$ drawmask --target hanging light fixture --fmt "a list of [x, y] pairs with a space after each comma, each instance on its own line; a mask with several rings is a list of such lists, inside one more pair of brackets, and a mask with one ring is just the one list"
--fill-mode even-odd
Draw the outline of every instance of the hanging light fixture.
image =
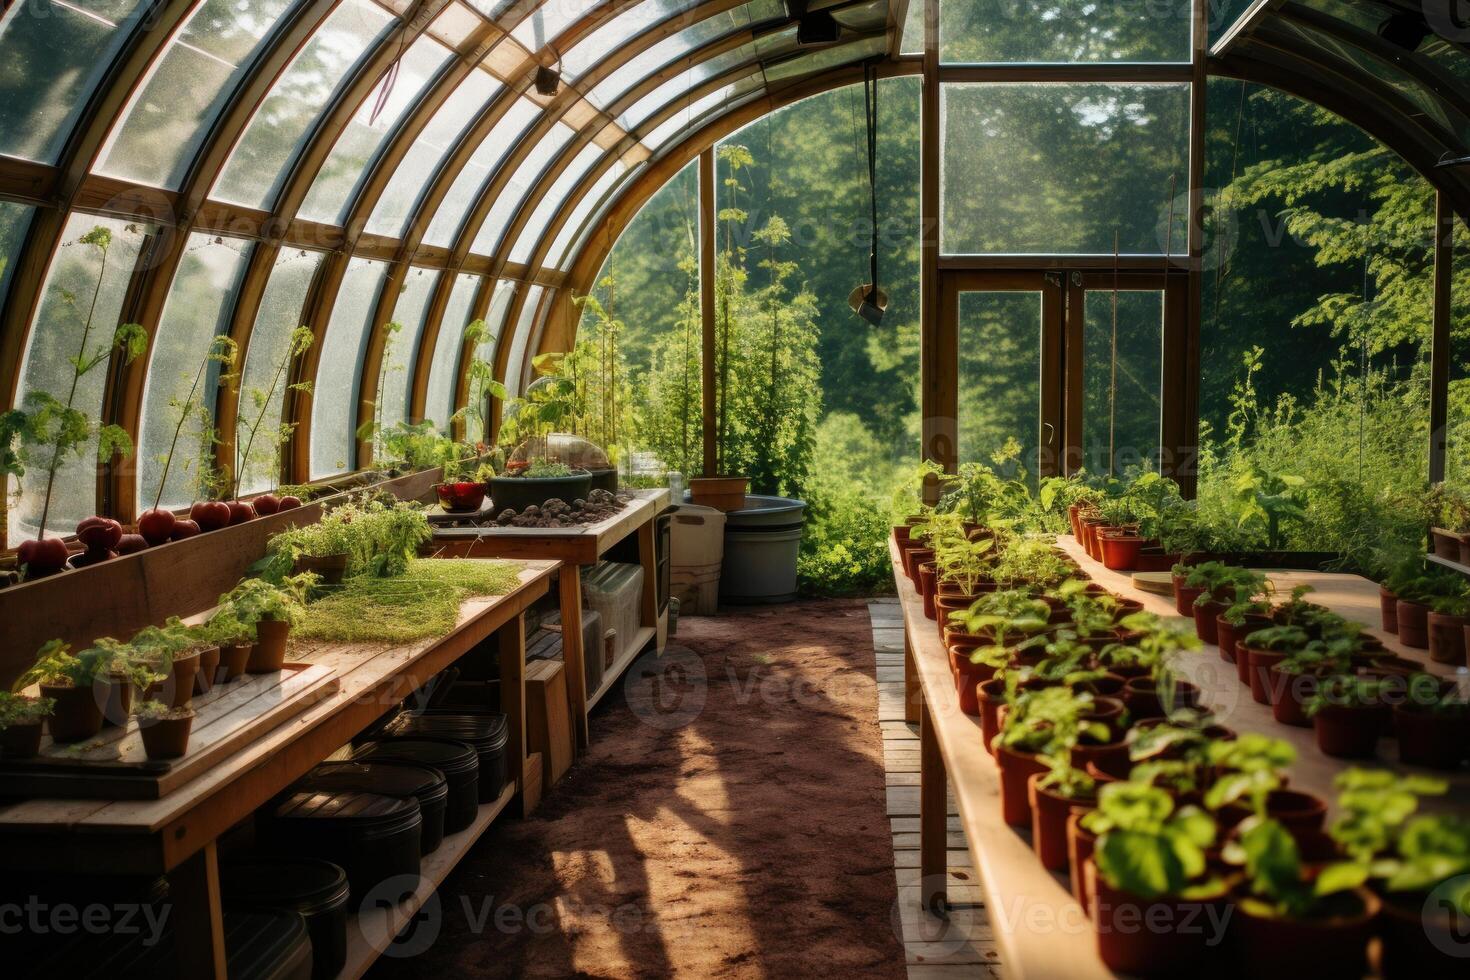
[[870, 231], [869, 280], [855, 288], [848, 298], [849, 305], [858, 316], [875, 326], [880, 324], [888, 305], [888, 296], [879, 286], [878, 255], [879, 235], [876, 169], [878, 122], [877, 81], [877, 65], [871, 61], [864, 64], [864, 87], [866, 122], [868, 179], [870, 188]]
[[557, 94], [561, 80], [561, 58], [558, 52], [552, 47], [552, 52], [558, 57], [554, 68], [543, 65], [538, 65], [535, 75], [534, 84], [536, 90], [540, 95], [549, 97]]

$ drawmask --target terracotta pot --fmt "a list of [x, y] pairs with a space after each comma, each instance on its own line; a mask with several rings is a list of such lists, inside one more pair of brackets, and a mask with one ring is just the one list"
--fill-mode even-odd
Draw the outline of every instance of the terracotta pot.
[[[1278, 820], [1295, 836], [1303, 836], [1323, 830], [1328, 809], [1326, 802], [1309, 793], [1288, 789], [1278, 789], [1269, 793], [1267, 799], [1268, 815]], [[1223, 808], [1218, 816], [1224, 828], [1234, 827], [1251, 815], [1251, 810], [1246, 804], [1236, 803]]]
[[257, 642], [252, 646], [246, 670], [251, 674], [262, 674], [275, 672], [281, 670], [285, 661], [287, 640], [290, 627], [286, 621], [262, 620], [256, 624]]
[[917, 590], [918, 584], [918, 570], [920, 565], [925, 562], [930, 562], [935, 558], [934, 549], [921, 545], [909, 549], [904, 553], [905, 563], [905, 572]]
[[1107, 569], [1120, 571], [1131, 570], [1137, 565], [1138, 556], [1145, 540], [1135, 535], [1123, 534], [1103, 535], [1101, 542], [1102, 563]]
[[198, 668], [194, 676], [194, 692], [197, 697], [210, 693], [218, 675], [221, 656], [220, 648], [216, 645], [201, 649], [198, 664]]
[[1269, 669], [1271, 691], [1275, 693], [1272, 702], [1273, 716], [1278, 723], [1308, 729], [1314, 725], [1305, 708], [1305, 702], [1315, 695], [1319, 684], [1319, 677], [1309, 673], [1288, 673], [1281, 670], [1279, 663]]
[[97, 697], [91, 687], [64, 686], [41, 684], [40, 695], [55, 701], [52, 715], [46, 719], [47, 728], [55, 742], [76, 742], [91, 738], [102, 729], [103, 714]]
[[42, 733], [42, 722], [38, 720], [32, 722], [16, 724], [0, 730], [0, 757], [6, 760], [27, 759], [35, 757], [39, 752]]
[[900, 547], [909, 540], [911, 525], [906, 524], [893, 525], [892, 530], [893, 539]]
[[927, 619], [935, 620], [937, 615], [935, 602], [937, 585], [936, 580], [937, 571], [934, 563], [930, 561], [919, 565], [917, 587], [922, 600], [923, 612]]
[[1271, 668], [1286, 659], [1287, 654], [1282, 652], [1258, 649], [1243, 645], [1241, 649], [1247, 661], [1247, 675], [1253, 700], [1262, 704], [1271, 704], [1274, 692]]
[[1120, 738], [1115, 741], [1103, 744], [1092, 744], [1080, 741], [1071, 750], [1071, 762], [1074, 767], [1086, 771], [1095, 770], [1120, 780], [1126, 779], [1131, 770], [1130, 749], [1127, 742]]
[[[1267, 628], [1272, 625], [1271, 618], [1263, 614], [1250, 613], [1246, 615], [1240, 625], [1232, 624], [1221, 616], [1216, 618], [1217, 641], [1222, 659], [1239, 665], [1238, 649], [1240, 640], [1256, 630]], [[1242, 684], [1249, 681], [1242, 675]], [[1239, 671], [1244, 676], [1244, 669]]]
[[340, 585], [343, 581], [350, 557], [347, 553], [323, 556], [300, 555], [294, 562], [293, 571], [297, 574], [310, 572], [319, 576], [321, 585]]
[[1392, 709], [1398, 743], [1400, 764], [1416, 765], [1445, 770], [1456, 770], [1470, 748], [1470, 716], [1462, 711], [1430, 711], [1413, 708], [1406, 704], [1399, 704]]
[[996, 751], [993, 743], [1000, 730], [999, 708], [1005, 703], [1005, 681], [1001, 678], [994, 678], [976, 685], [976, 698], [981, 726], [982, 740], [985, 750], [993, 755]]
[[1031, 810], [1032, 845], [1043, 867], [1053, 871], [1060, 871], [1068, 867], [1067, 818], [1075, 811], [1085, 812], [1096, 807], [1095, 797], [1076, 799], [1059, 795], [1039, 785], [1046, 773], [1033, 775], [1028, 782], [1028, 800]]
[[1101, 552], [1099, 544], [1101, 530], [1107, 526], [1101, 518], [1088, 518], [1083, 520], [1083, 541], [1084, 549], [1088, 556], [1094, 560], [1100, 560]]
[[180, 708], [188, 705], [192, 700], [195, 684], [194, 680], [199, 668], [201, 649], [195, 649], [179, 654], [173, 658], [169, 675], [162, 681], [149, 685], [144, 693], [144, 699], [160, 701], [173, 708]]
[[1341, 908], [1333, 914], [1301, 919], [1252, 914], [1248, 905], [1237, 902], [1231, 920], [1230, 931], [1241, 961], [1250, 965], [1249, 974], [1253, 977], [1299, 980], [1304, 977], [1358, 978], [1368, 973], [1366, 961], [1367, 945], [1373, 934], [1373, 923], [1381, 905], [1377, 897], [1365, 889], [1356, 889], [1326, 901]]
[[1382, 629], [1386, 632], [1396, 634], [1398, 630], [1397, 611], [1397, 596], [1381, 584], [1379, 589]]
[[103, 716], [103, 727], [126, 725], [130, 717], [134, 691], [132, 684], [125, 678], [115, 675], [100, 675], [93, 679], [92, 696]]
[[1426, 649], [1430, 646], [1428, 626], [1429, 608], [1422, 604], [1399, 598], [1396, 605], [1397, 631], [1400, 642], [1411, 648]]
[[1448, 615], [1430, 611], [1427, 617], [1429, 656], [1434, 662], [1459, 666], [1466, 663], [1465, 627], [1470, 626], [1470, 617]]
[[942, 637], [947, 628], [951, 626], [950, 613], [961, 612], [968, 610], [973, 603], [968, 597], [956, 597], [937, 594], [934, 601], [935, 609], [935, 618]]
[[1008, 825], [1027, 828], [1031, 822], [1031, 809], [1028, 793], [1028, 784], [1031, 776], [1047, 772], [1046, 767], [1035, 754], [1017, 751], [995, 742], [994, 747], [996, 760], [1000, 775], [1000, 799], [1003, 818]]
[[1184, 584], [1188, 576], [1173, 575], [1175, 605], [1176, 611], [1180, 616], [1192, 617], [1194, 602], [1205, 590], [1201, 588], [1189, 587]]
[[1318, 748], [1325, 754], [1336, 758], [1369, 759], [1374, 757], [1381, 732], [1380, 706], [1334, 705], [1328, 704], [1319, 710], [1313, 720]]
[[155, 719], [139, 725], [147, 757], [151, 760], [164, 760], [180, 758], [186, 754], [193, 718], [192, 714], [177, 718]]
[[1071, 892], [1086, 915], [1091, 916], [1090, 898], [1091, 893], [1086, 873], [1086, 868], [1095, 850], [1096, 836], [1085, 829], [1080, 823], [1083, 813], [1074, 811], [1068, 818], [1066, 828], [1070, 886]]
[[1224, 936], [1216, 934], [1213, 924], [1225, 921], [1223, 913], [1224, 894], [1213, 900], [1189, 900], [1167, 897], [1148, 899], [1115, 889], [1098, 873], [1095, 860], [1089, 860], [1085, 867], [1090, 895], [1091, 916], [1097, 933], [1098, 953], [1106, 966], [1119, 973], [1141, 976], [1181, 977], [1220, 957]]
[[1380, 972], [1384, 980], [1425, 980], [1463, 976], [1466, 962], [1463, 953], [1465, 946], [1463, 917], [1437, 903], [1431, 905], [1431, 895], [1421, 892], [1380, 894], [1381, 909], [1377, 924], [1381, 940], [1380, 957]]
[[223, 644], [220, 649], [220, 666], [216, 676], [220, 682], [232, 681], [246, 673], [253, 644], [247, 643]]
[[1172, 703], [1164, 705], [1157, 684], [1151, 677], [1130, 678], [1125, 685], [1122, 696], [1130, 715], [1134, 720], [1162, 717], [1179, 708], [1199, 706], [1200, 701], [1200, 689], [1191, 682], [1180, 680], [1174, 682]]
[[1207, 644], [1215, 644], [1219, 642], [1218, 635], [1217, 620], [1226, 607], [1223, 603], [1211, 600], [1203, 603], [1196, 603], [1192, 611], [1197, 635], [1201, 641]]
[[1453, 561], [1458, 561], [1460, 544], [1459, 536], [1443, 528], [1433, 527], [1431, 531], [1431, 540], [1433, 554], [1438, 557]]
[[955, 659], [952, 663], [956, 672], [956, 687], [960, 709], [967, 715], [976, 716], [980, 715], [981, 711], [977, 696], [977, 689], [979, 685], [994, 678], [997, 669], [988, 665], [971, 663], [967, 652], [962, 655], [958, 650]]

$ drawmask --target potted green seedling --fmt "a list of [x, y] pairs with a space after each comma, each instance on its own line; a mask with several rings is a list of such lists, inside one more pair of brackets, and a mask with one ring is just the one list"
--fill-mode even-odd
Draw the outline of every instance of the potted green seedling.
[[43, 722], [52, 713], [55, 703], [54, 699], [47, 697], [29, 697], [9, 692], [0, 692], [0, 758], [8, 760], [33, 758], [39, 751]]
[[1198, 636], [1205, 643], [1217, 642], [1215, 622], [1219, 614], [1240, 595], [1242, 586], [1252, 590], [1247, 594], [1254, 594], [1255, 577], [1245, 570], [1217, 561], [1208, 561], [1189, 568], [1184, 584], [1194, 597], [1188, 614], [1194, 619]]
[[1407, 765], [1419, 765], [1448, 770], [1456, 769], [1470, 750], [1470, 705], [1453, 681], [1418, 672], [1409, 678], [1405, 698], [1393, 708], [1394, 728], [1398, 743], [1400, 762]]
[[1291, 625], [1270, 627], [1252, 632], [1238, 640], [1238, 658], [1243, 659], [1244, 681], [1249, 684], [1253, 699], [1262, 704], [1271, 704], [1273, 694], [1271, 669], [1308, 645], [1312, 638], [1302, 626]]
[[245, 676], [255, 639], [255, 629], [253, 625], [244, 623], [236, 616], [233, 608], [224, 607], [217, 610], [204, 625], [204, 636], [217, 645], [220, 652], [217, 670], [211, 679], [212, 683], [226, 683]]
[[1433, 596], [1429, 601], [1430, 609], [1427, 619], [1429, 657], [1435, 662], [1460, 666], [1466, 665], [1465, 631], [1470, 624], [1470, 597], [1463, 593]]
[[232, 591], [220, 597], [219, 606], [243, 626], [253, 627], [255, 636], [247, 667], [249, 674], [265, 674], [281, 670], [285, 660], [288, 636], [292, 626], [299, 625], [305, 615], [304, 595], [315, 583], [315, 576], [307, 573], [285, 579], [282, 585], [278, 586], [259, 578], [245, 578]]
[[1339, 758], [1363, 759], [1375, 757], [1378, 738], [1385, 727], [1385, 717], [1390, 709], [1386, 694], [1394, 686], [1384, 678], [1353, 674], [1338, 674], [1321, 678], [1315, 695], [1306, 702], [1306, 712], [1312, 719], [1318, 747], [1325, 754]]
[[200, 630], [185, 624], [177, 617], [170, 617], [162, 627], [148, 626], [136, 633], [129, 643], [130, 654], [145, 669], [161, 678], [146, 688], [142, 695], [149, 700], [163, 699], [173, 707], [185, 707], [192, 701], [196, 676], [202, 669], [210, 673], [210, 666], [204, 663], [206, 651], [216, 667], [218, 663], [218, 646], [207, 639]]
[[150, 699], [139, 704], [135, 710], [146, 754], [150, 760], [161, 761], [181, 758], [186, 754], [193, 720], [195, 715], [191, 708], [174, 706]]
[[[1065, 759], [1083, 731], [1103, 739], [1108, 737], [1107, 727], [1100, 722], [1084, 720], [1084, 713], [1092, 704], [1092, 696], [1062, 687], [1051, 687], [1038, 690], [1013, 690], [1008, 699], [1008, 709], [999, 735], [994, 743], [1000, 776], [1000, 800], [1003, 818], [1012, 826], [1026, 826], [1032, 823], [1030, 779], [1048, 772], [1047, 758]], [[1065, 816], [1063, 812], [1050, 854], [1059, 848], [1064, 850]]]
[[[1191, 709], [1199, 706], [1201, 693], [1198, 686], [1178, 677], [1174, 666], [1179, 654], [1201, 650], [1201, 644], [1193, 630], [1172, 621], [1165, 621], [1145, 613], [1126, 616], [1122, 624], [1139, 635], [1131, 645], [1137, 652], [1137, 663], [1148, 667], [1147, 676], [1129, 676], [1122, 693], [1122, 698], [1133, 718], [1140, 719], [1167, 716], [1180, 709]], [[1114, 660], [1118, 655], [1111, 646], [1104, 650], [1104, 660]]]
[[1230, 883], [1212, 868], [1206, 853], [1214, 845], [1218, 831], [1212, 817], [1194, 805], [1179, 806], [1167, 792], [1142, 783], [1127, 781], [1103, 784], [1098, 790], [1098, 808], [1078, 818], [1079, 829], [1092, 837], [1092, 856], [1085, 869], [1086, 889], [1100, 957], [1108, 968], [1123, 974], [1183, 976], [1219, 953], [1219, 926], [1223, 921], [1223, 907]]
[[38, 685], [41, 697], [53, 702], [47, 725], [53, 740], [60, 742], [77, 742], [93, 737], [101, 730], [104, 720], [103, 707], [108, 698], [108, 671], [113, 669], [117, 659], [115, 650], [99, 644], [74, 656], [69, 645], [59, 640], [50, 640], [38, 651], [35, 663], [17, 679], [11, 691], [19, 694], [32, 685]]

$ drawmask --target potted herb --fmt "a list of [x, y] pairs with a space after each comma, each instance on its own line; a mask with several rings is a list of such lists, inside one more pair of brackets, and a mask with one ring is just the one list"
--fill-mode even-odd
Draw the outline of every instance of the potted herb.
[[1231, 740], [1211, 740], [1206, 747], [1206, 756], [1214, 776], [1203, 798], [1206, 807], [1216, 814], [1222, 827], [1234, 827], [1253, 814], [1260, 814], [1282, 823], [1301, 844], [1318, 848], [1327, 810], [1326, 802], [1307, 792], [1286, 788], [1286, 769], [1296, 760], [1296, 752], [1288, 741], [1256, 733], [1246, 732]]
[[254, 675], [281, 671], [285, 660], [287, 641], [291, 627], [300, 623], [306, 614], [302, 596], [316, 581], [310, 573], [286, 579], [280, 587], [259, 578], [245, 578], [230, 592], [222, 596], [218, 605], [243, 626], [254, 627], [255, 638], [246, 671]]
[[1080, 724], [1080, 711], [1083, 697], [1090, 701], [1090, 696], [1076, 695], [1064, 688], [1023, 691], [1008, 682], [1008, 709], [994, 744], [996, 760], [1000, 775], [1000, 801], [1004, 822], [1013, 826], [1030, 826], [1032, 817], [1028, 786], [1030, 777], [1048, 772], [1045, 758], [1069, 750]]
[[1220, 613], [1243, 593], [1253, 595], [1264, 587], [1264, 577], [1217, 561], [1208, 561], [1190, 568], [1184, 584], [1194, 595], [1189, 614], [1194, 619], [1198, 636], [1205, 643], [1217, 643], [1216, 620]]
[[1269, 581], [1263, 579], [1261, 586], [1248, 593], [1238, 591], [1235, 599], [1223, 608], [1216, 617], [1216, 642], [1223, 660], [1240, 665], [1238, 654], [1238, 642], [1241, 637], [1255, 630], [1269, 627], [1274, 624], [1271, 617], [1272, 605], [1272, 588]]
[[1365, 974], [1367, 946], [1381, 902], [1364, 886], [1368, 870], [1355, 861], [1342, 861], [1312, 870], [1304, 864], [1298, 843], [1282, 822], [1257, 813], [1241, 824], [1235, 838], [1227, 842], [1223, 852], [1226, 861], [1244, 869], [1245, 878], [1239, 889], [1231, 929], [1244, 962], [1250, 963], [1253, 976], [1290, 978], [1306, 976], [1359, 977]]
[[443, 481], [434, 486], [441, 508], [450, 513], [476, 513], [481, 510], [487, 495], [490, 481], [496, 474], [493, 466], [488, 463], [481, 464], [474, 455], [466, 457], [447, 459], [443, 467]]
[[1113, 734], [1105, 722], [1088, 717], [1095, 704], [1093, 696], [1058, 687], [1023, 693], [1017, 701], [1014, 721], [1008, 716], [999, 739], [997, 760], [1002, 773], [1001, 792], [1003, 810], [1014, 787], [1007, 784], [1007, 776], [1015, 767], [1016, 753], [1036, 753], [1044, 771], [1031, 775], [1023, 784], [1032, 833], [1032, 845], [1044, 867], [1059, 871], [1067, 866], [1066, 822], [1074, 807], [1090, 808], [1096, 800], [1096, 783], [1092, 777], [1072, 764], [1071, 751], [1085, 736], [1099, 743], [1111, 740]]
[[1209, 815], [1193, 805], [1178, 806], [1165, 791], [1138, 782], [1107, 783], [1099, 788], [1097, 809], [1079, 817], [1080, 828], [1095, 837], [1092, 857], [1086, 868], [1087, 893], [1101, 960], [1111, 969], [1123, 974], [1184, 975], [1218, 951], [1222, 907], [1229, 890], [1227, 881], [1212, 870], [1206, 856], [1216, 839], [1216, 825]]
[[1180, 653], [1200, 650], [1200, 641], [1187, 627], [1144, 614], [1126, 617], [1124, 624], [1141, 632], [1134, 644], [1139, 663], [1148, 667], [1148, 676], [1130, 676], [1121, 694], [1132, 718], [1141, 719], [1171, 715], [1175, 710], [1199, 706], [1201, 692], [1197, 685], [1177, 677], [1172, 665]]
[[189, 737], [195, 713], [190, 707], [171, 706], [158, 701], [148, 700], [138, 705], [136, 709], [141, 734], [147, 757], [156, 761], [176, 759], [184, 756], [187, 752]]
[[[144, 691], [144, 697], [150, 700], [164, 699], [172, 708], [186, 707], [192, 700], [196, 675], [202, 670], [209, 674], [218, 663], [219, 647], [205, 638], [201, 631], [185, 624], [177, 617], [170, 617], [162, 627], [146, 627], [138, 632], [129, 643], [132, 654], [141, 665], [160, 678]], [[214, 663], [209, 666], [204, 665], [206, 652]]]
[[76, 655], [71, 654], [69, 645], [59, 640], [50, 640], [38, 651], [35, 663], [15, 681], [12, 692], [18, 694], [34, 684], [39, 686], [41, 697], [51, 702], [52, 709], [47, 724], [52, 738], [58, 742], [77, 742], [93, 737], [101, 730], [103, 722], [102, 706], [94, 685], [112, 664], [113, 657], [105, 647], [95, 647]]
[[1396, 609], [1397, 630], [1400, 641], [1406, 646], [1427, 650], [1431, 644], [1429, 625], [1432, 604], [1438, 599], [1466, 595], [1466, 581], [1457, 573], [1446, 571], [1434, 571], [1420, 574], [1394, 582], [1394, 592], [1397, 596]]
[[1407, 765], [1418, 765], [1447, 770], [1456, 770], [1470, 749], [1470, 705], [1454, 683], [1428, 674], [1420, 673], [1410, 677], [1405, 698], [1393, 707], [1394, 727], [1398, 742], [1400, 762]]
[[1275, 626], [1252, 632], [1238, 641], [1238, 656], [1244, 657], [1247, 682], [1250, 686], [1253, 699], [1262, 704], [1271, 704], [1274, 692], [1271, 668], [1287, 659], [1291, 655], [1307, 647], [1311, 640], [1306, 630], [1300, 626]]
[[530, 508], [540, 508], [550, 500], [572, 501], [586, 498], [591, 489], [591, 473], [584, 470], [574, 470], [563, 463], [537, 458], [520, 468], [508, 463], [507, 473], [490, 478], [490, 492], [494, 508], [501, 513], [508, 509], [522, 515]]
[[1371, 865], [1374, 889], [1382, 896], [1381, 938], [1381, 967], [1385, 980], [1456, 975], [1463, 970], [1463, 959], [1450, 952], [1464, 949], [1463, 923], [1470, 914], [1470, 820], [1462, 815], [1426, 814], [1409, 818], [1395, 836], [1392, 846]]
[[7, 760], [33, 758], [39, 751], [43, 721], [52, 713], [55, 703], [54, 699], [47, 697], [29, 697], [9, 692], [0, 692], [0, 757]]
[[1470, 595], [1461, 592], [1454, 594], [1435, 596], [1430, 599], [1430, 611], [1427, 618], [1429, 656], [1435, 662], [1460, 666], [1466, 664], [1465, 628], [1470, 625]]
[[211, 679], [214, 684], [232, 681], [246, 674], [255, 635], [255, 626], [243, 623], [236, 616], [232, 608], [225, 607], [216, 611], [204, 625], [204, 635], [217, 645], [220, 652], [217, 670]]
[[267, 545], [266, 577], [284, 577], [289, 574], [311, 573], [317, 575], [323, 585], [340, 585], [347, 573], [350, 562], [364, 530], [353, 523], [356, 509], [347, 505], [325, 512], [318, 522], [287, 529], [272, 536]]
[[1383, 729], [1388, 707], [1384, 693], [1390, 682], [1381, 678], [1352, 674], [1337, 674], [1320, 679], [1316, 693], [1306, 704], [1307, 714], [1312, 718], [1318, 747], [1325, 754], [1335, 757], [1359, 759], [1374, 757], [1379, 736]]

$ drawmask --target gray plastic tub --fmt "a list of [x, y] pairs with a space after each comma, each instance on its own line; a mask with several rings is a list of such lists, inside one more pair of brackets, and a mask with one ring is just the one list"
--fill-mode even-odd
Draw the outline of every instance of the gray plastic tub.
[[744, 509], [727, 512], [724, 539], [724, 552], [720, 583], [720, 601], [735, 604], [766, 604], [792, 601], [797, 595], [797, 562], [803, 527], [805, 503], [799, 500], [771, 496], [747, 495]]

